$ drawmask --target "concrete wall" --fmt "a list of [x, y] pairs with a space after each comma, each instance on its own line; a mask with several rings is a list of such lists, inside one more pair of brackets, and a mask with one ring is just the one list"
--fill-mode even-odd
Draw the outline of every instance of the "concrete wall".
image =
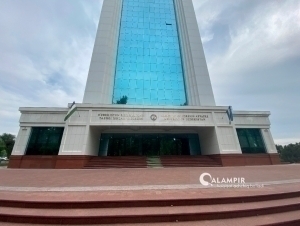
[[65, 125], [64, 118], [68, 112], [68, 108], [20, 108], [21, 115], [20, 118], [20, 127], [15, 143], [12, 153], [12, 155], [25, 155], [26, 149], [30, 138], [31, 132], [31, 127], [64, 127]]
[[59, 155], [85, 155], [86, 143], [88, 135], [88, 131], [89, 129], [87, 126], [83, 125], [69, 125], [65, 128], [61, 143], [60, 152], [59, 150]]
[[122, 0], [105, 0], [103, 3], [102, 10], [99, 22], [98, 29], [95, 42], [88, 76], [83, 100], [83, 103], [104, 104], [111, 104], [112, 102], [113, 91], [115, 72], [116, 61], [119, 31], [121, 15], [122, 4]]
[[215, 106], [215, 102], [210, 79], [207, 66], [203, 48], [195, 13], [193, 5], [191, 0], [174, 0], [176, 12], [181, 49], [184, 70], [186, 90], [187, 97], [188, 101], [188, 105], [199, 106]]
[[[25, 108], [21, 109], [20, 131], [17, 137], [15, 146], [12, 155], [24, 155], [30, 136], [31, 127], [65, 127], [59, 152], [60, 156], [97, 156], [99, 151], [99, 143], [102, 131], [113, 132], [170, 133], [176, 132], [181, 133], [187, 131], [199, 134], [201, 149], [203, 155], [223, 154], [242, 154], [236, 132], [236, 128], [260, 128], [268, 153], [277, 153], [276, 148], [270, 130], [269, 112], [254, 112], [240, 111], [234, 112], [234, 121], [230, 123], [226, 113], [227, 107], [193, 107], [189, 106], [181, 107], [141, 107], [126, 105], [100, 105], [76, 104], [78, 110], [65, 122], [64, 117], [67, 113], [68, 108]], [[152, 115], [156, 116], [155, 120], [150, 119]]]
[[218, 142], [218, 138], [216, 132], [215, 127], [209, 127], [205, 128], [200, 128], [198, 129], [199, 137], [201, 148], [201, 154], [204, 155], [209, 155], [220, 154], [220, 148]]
[[16, 138], [14, 147], [13, 148], [12, 154], [15, 155], [24, 155], [27, 147], [28, 142], [30, 137], [31, 131], [31, 127], [25, 127], [21, 126], [19, 130], [18, 134]]
[[219, 126], [217, 127], [216, 128], [216, 132], [218, 139], [218, 143], [220, 150], [220, 154], [242, 154], [242, 153], [237, 135], [237, 134], [236, 130], [234, 126]]
[[275, 145], [272, 135], [270, 131], [270, 129], [261, 129], [261, 133], [265, 144], [266, 150], [267, 148], [267, 153], [276, 153], [278, 152]]

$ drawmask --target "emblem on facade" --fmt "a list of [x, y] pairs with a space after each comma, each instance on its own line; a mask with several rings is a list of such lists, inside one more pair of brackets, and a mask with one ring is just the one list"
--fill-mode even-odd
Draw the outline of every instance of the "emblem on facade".
[[150, 116], [150, 118], [152, 121], [156, 121], [157, 119], [157, 115], [153, 114]]

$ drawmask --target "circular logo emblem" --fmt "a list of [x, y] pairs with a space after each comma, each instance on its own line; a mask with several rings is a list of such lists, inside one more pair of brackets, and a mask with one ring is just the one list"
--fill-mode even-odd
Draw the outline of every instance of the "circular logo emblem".
[[154, 114], [153, 113], [150, 117], [150, 118], [152, 121], [156, 121], [157, 120], [157, 116]]
[[205, 176], [209, 176], [211, 181], [212, 179], [212, 178], [210, 174], [208, 173], [202, 173], [199, 178], [200, 183], [205, 186], [210, 186], [208, 185], [212, 186], [213, 185], [209, 182], [205, 180], [204, 179]]

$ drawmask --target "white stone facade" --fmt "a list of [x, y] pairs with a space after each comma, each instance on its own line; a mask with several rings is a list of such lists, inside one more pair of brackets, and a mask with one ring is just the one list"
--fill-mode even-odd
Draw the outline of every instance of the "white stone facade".
[[[60, 148], [59, 155], [83, 155], [98, 156], [100, 138], [102, 133], [198, 133], [200, 142], [202, 155], [224, 154], [242, 154], [235, 128], [260, 128], [267, 152], [268, 153], [277, 153], [270, 131], [269, 112], [234, 112], [234, 121], [230, 123], [226, 111], [228, 107], [189, 107], [185, 106], [179, 107], [147, 107], [119, 105], [101, 105], [77, 104], [78, 110], [64, 123], [64, 118], [68, 112], [68, 108], [20, 108], [21, 114], [20, 129], [12, 155], [24, 155], [32, 127], [47, 127], [51, 126], [64, 127], [64, 132]], [[155, 121], [152, 116], [155, 115]]]

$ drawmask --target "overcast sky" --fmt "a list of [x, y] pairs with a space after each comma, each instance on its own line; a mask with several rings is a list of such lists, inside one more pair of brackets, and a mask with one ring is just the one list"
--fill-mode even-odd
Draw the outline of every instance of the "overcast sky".
[[[283, 144], [300, 142], [300, 6], [300, 0], [193, 0], [217, 105], [225, 106], [232, 105], [234, 110], [264, 110], [271, 111], [271, 129], [276, 144]], [[71, 101], [82, 102], [85, 85], [101, 8], [103, 0], [0, 0], [0, 134], [5, 133], [17, 134], [19, 126], [18, 122], [20, 115], [18, 107], [50, 106], [65, 107]]]

